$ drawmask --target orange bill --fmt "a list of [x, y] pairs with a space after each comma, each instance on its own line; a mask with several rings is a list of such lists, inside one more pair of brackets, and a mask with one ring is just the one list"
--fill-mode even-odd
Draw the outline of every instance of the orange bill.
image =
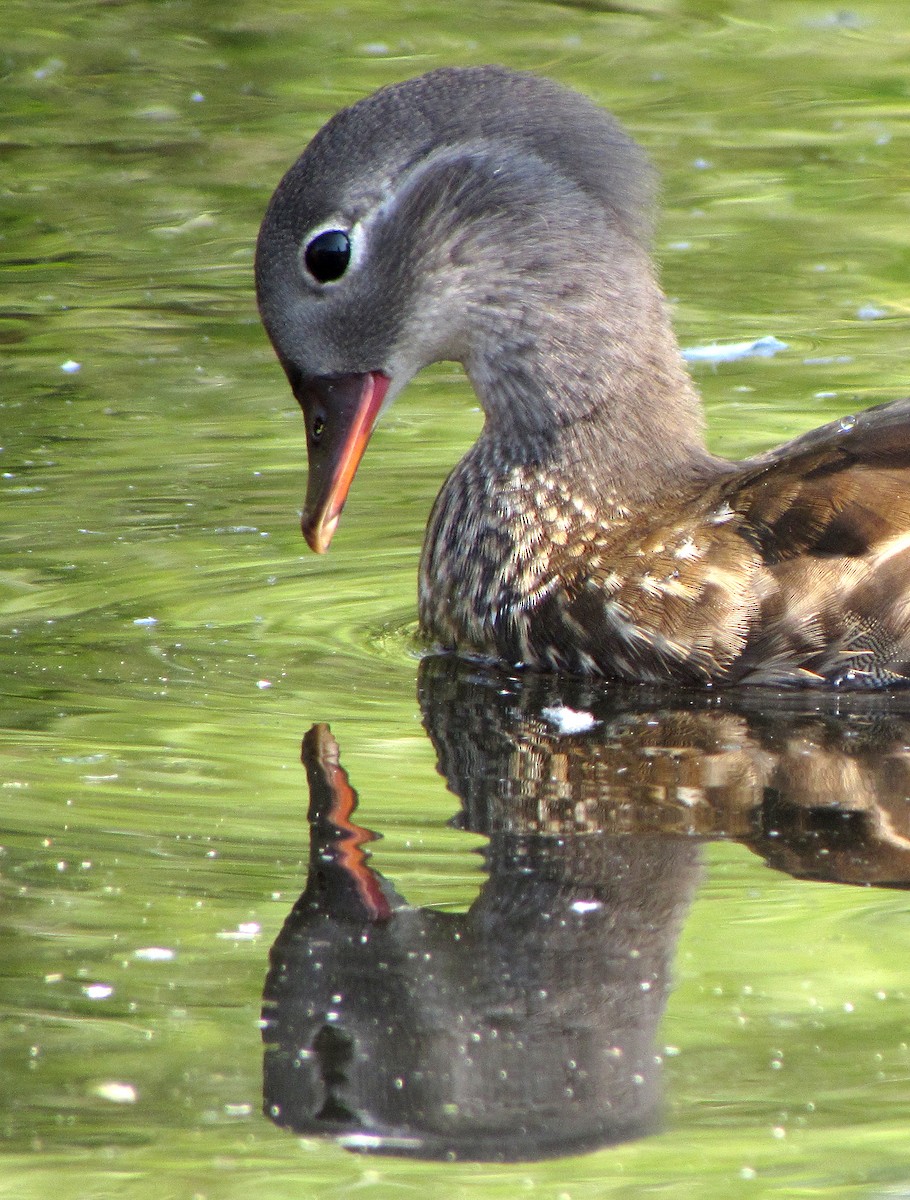
[[391, 380], [379, 371], [331, 377], [307, 378], [295, 389], [306, 423], [309, 469], [306, 499], [301, 524], [302, 531], [310, 548], [319, 554], [328, 550], [352, 481], [368, 442]]

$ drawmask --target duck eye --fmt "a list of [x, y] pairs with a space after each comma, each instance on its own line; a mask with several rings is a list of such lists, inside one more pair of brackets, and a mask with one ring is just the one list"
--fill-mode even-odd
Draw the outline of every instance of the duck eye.
[[351, 246], [348, 234], [342, 230], [327, 230], [316, 235], [307, 245], [304, 251], [304, 262], [311, 275], [320, 283], [332, 282], [340, 278], [348, 267], [351, 255]]
[[312, 429], [312, 437], [314, 442], [318, 442], [321, 438], [325, 428], [325, 421], [321, 416], [317, 415], [313, 420]]

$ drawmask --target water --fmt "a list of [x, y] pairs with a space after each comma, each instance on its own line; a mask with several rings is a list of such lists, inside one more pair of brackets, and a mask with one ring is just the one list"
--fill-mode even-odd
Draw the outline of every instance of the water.
[[[254, 235], [271, 188], [307, 138], [336, 108], [381, 84], [442, 63], [497, 61], [547, 72], [608, 104], [650, 149], [665, 176], [658, 253], [684, 347], [777, 338], [787, 351], [692, 367], [708, 404], [713, 448], [737, 456], [906, 390], [907, 15], [898, 3], [764, 5], [658, 3], [636, 12], [539, 4], [396, 6], [12, 3], [3, 7], [3, 391], [0, 399], [2, 758], [2, 1193], [18, 1197], [330, 1197], [365, 1188], [378, 1197], [433, 1190], [447, 1196], [901, 1196], [908, 1188], [907, 904], [901, 889], [824, 882], [828, 876], [903, 884], [905, 716], [900, 710], [821, 713], [663, 704], [607, 709], [590, 695], [529, 695], [503, 679], [480, 727], [522, 750], [510, 759], [477, 736], [472, 759], [429, 717], [440, 694], [469, 727], [477, 690], [423, 677], [413, 639], [415, 568], [425, 519], [440, 481], [480, 425], [475, 403], [457, 370], [437, 367], [410, 387], [376, 433], [328, 558], [307, 555], [296, 526], [305, 478], [303, 428], [256, 318], [250, 275]], [[628, 896], [605, 908], [605, 862], [651, 873], [647, 838], [663, 837], [680, 882], [654, 963], [646, 1045], [664, 1061], [643, 1070], [655, 1132], [607, 1149], [542, 1161], [482, 1164], [354, 1155], [308, 1129], [298, 1136], [262, 1114], [264, 1048], [258, 1022], [270, 951], [307, 881], [310, 841], [300, 740], [315, 724], [328, 723], [358, 800], [356, 826], [379, 832], [364, 872], [339, 877], [395, 890], [416, 925], [472, 939], [492, 911], [510, 947], [525, 904], [529, 942], [542, 947], [538, 908], [594, 929], [578, 960], [595, 973], [611, 963], [605, 911], [633, 920]], [[594, 717], [590, 733], [561, 734], [540, 714], [559, 703]], [[558, 797], [531, 785], [541, 765], [567, 782]], [[567, 976], [573, 943], [554, 944], [560, 969], [540, 990]], [[387, 1076], [392, 1094], [413, 1091], [413, 1068]]]

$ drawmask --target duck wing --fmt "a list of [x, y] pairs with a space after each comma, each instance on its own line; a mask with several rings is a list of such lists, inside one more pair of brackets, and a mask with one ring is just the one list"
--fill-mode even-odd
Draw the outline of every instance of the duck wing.
[[741, 681], [764, 683], [823, 682], [852, 686], [883, 686], [906, 681], [910, 671], [910, 400], [900, 400], [824, 426], [745, 464], [720, 486], [727, 504], [743, 518], [737, 530], [759, 552], [763, 565], [760, 613], [732, 674]]
[[886, 686], [910, 679], [910, 401], [898, 401], [819, 428], [771, 452], [723, 470], [712, 481], [685, 488], [678, 497], [640, 514], [614, 513], [576, 529], [547, 565], [550, 576], [560, 582], [515, 625], [522, 635], [514, 657], [553, 668], [602, 673], [629, 680], [694, 684], [710, 682], [780, 685]]

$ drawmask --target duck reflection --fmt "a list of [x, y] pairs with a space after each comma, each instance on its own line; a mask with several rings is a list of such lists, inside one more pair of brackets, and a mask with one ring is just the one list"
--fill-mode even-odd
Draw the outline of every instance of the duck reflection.
[[307, 885], [274, 944], [264, 994], [264, 1109], [276, 1123], [302, 1133], [330, 1134], [352, 1149], [453, 1159], [514, 1160], [573, 1154], [645, 1134], [659, 1121], [661, 1055], [656, 1035], [668, 992], [672, 954], [699, 875], [699, 843], [705, 839], [736, 838], [791, 875], [851, 883], [905, 886], [910, 878], [910, 712], [901, 713], [898, 698], [850, 696], [846, 712], [836, 696], [726, 697], [610, 690], [550, 677], [521, 677], [444, 658], [428, 658], [421, 665], [419, 691], [424, 720], [448, 786], [461, 800], [458, 826], [487, 835], [486, 882], [468, 912], [457, 914], [411, 908], [370, 865], [364, 846], [376, 836], [352, 822], [356, 801], [328, 726], [315, 725], [304, 738], [303, 759], [309, 782], [311, 844]]

